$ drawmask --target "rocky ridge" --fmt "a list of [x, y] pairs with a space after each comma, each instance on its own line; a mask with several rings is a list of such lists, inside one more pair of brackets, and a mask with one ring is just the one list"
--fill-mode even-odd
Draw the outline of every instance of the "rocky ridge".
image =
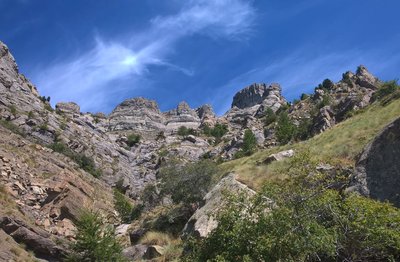
[[[52, 248], [41, 255], [41, 251], [36, 252], [38, 256], [48, 259], [59, 255], [65, 249], [55, 243], [57, 238], [69, 239], [73, 238], [74, 223], [82, 205], [102, 210], [112, 221], [115, 217], [112, 202], [111, 188], [118, 184], [130, 198], [140, 203], [144, 187], [157, 183], [157, 174], [161, 165], [174, 157], [186, 162], [193, 162], [206, 157], [225, 160], [233, 159], [241, 147], [245, 130], [250, 129], [255, 135], [258, 147], [265, 148], [278, 144], [275, 133], [276, 123], [265, 125], [264, 116], [268, 108], [277, 113], [286, 109], [291, 120], [298, 126], [306, 119], [310, 120], [312, 133], [317, 134], [330, 128], [356, 111], [370, 104], [373, 94], [382, 83], [363, 66], [359, 66], [356, 73], [346, 72], [338, 83], [324, 83], [316, 88], [314, 94], [290, 105], [282, 95], [279, 84], [253, 84], [241, 90], [234, 96], [231, 109], [221, 117], [216, 116], [209, 104], [193, 109], [185, 102], [179, 103], [176, 108], [166, 112], [161, 112], [156, 102], [145, 98], [134, 98], [125, 100], [114, 109], [110, 115], [82, 113], [78, 105], [72, 102], [58, 103], [54, 111], [46, 98], [40, 96], [35, 86], [18, 71], [18, 67], [8, 48], [0, 41], [0, 121], [15, 133], [0, 127], [1, 140], [0, 151], [1, 183], [3, 190], [16, 202], [20, 212], [12, 217], [0, 212], [0, 222], [2, 230], [16, 241], [23, 242], [32, 237], [38, 241], [38, 246], [42, 246], [41, 237], [47, 239], [44, 245]], [[209, 193], [205, 206], [194, 214], [190, 224], [194, 227], [185, 231], [199, 231], [195, 234], [205, 235], [214, 224], [204, 213], [208, 207], [215, 205], [215, 195], [219, 194], [218, 187]], [[69, 157], [56, 152], [55, 147], [61, 145], [75, 153], [93, 160], [94, 169], [103, 171], [97, 180]], [[212, 127], [217, 124], [226, 125], [228, 132], [219, 140], [203, 134], [203, 127]], [[234, 188], [244, 186], [235, 180], [232, 175], [220, 182]], [[21, 239], [10, 229], [10, 224], [24, 231], [25, 237]], [[129, 146], [130, 134], [141, 135], [140, 142]], [[182, 126], [193, 131], [191, 135], [179, 135], [178, 130]], [[207, 225], [196, 225], [198, 220], [205, 220]]]

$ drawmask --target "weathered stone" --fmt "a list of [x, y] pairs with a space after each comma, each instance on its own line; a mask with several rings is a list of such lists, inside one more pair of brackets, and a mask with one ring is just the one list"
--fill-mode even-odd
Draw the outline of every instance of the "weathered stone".
[[294, 150], [293, 151], [292, 149], [283, 151], [273, 154], [272, 154], [266, 158], [263, 162], [265, 164], [269, 164], [275, 161], [281, 161], [287, 158], [289, 158], [293, 157], [295, 153]]
[[79, 105], [73, 102], [69, 102], [65, 103], [63, 102], [59, 102], [61, 103], [57, 103], [55, 107], [58, 112], [68, 114], [78, 114], [80, 113], [80, 109]]
[[207, 236], [210, 232], [218, 226], [218, 222], [216, 220], [216, 215], [219, 210], [224, 206], [224, 193], [229, 192], [233, 194], [244, 193], [250, 196], [255, 194], [255, 191], [249, 188], [245, 185], [237, 181], [234, 174], [230, 174], [221, 180], [204, 198], [204, 205], [196, 211], [185, 226], [183, 233], [183, 237], [186, 238], [190, 236], [199, 237], [203, 238]]
[[400, 131], [400, 117], [382, 130], [376, 137], [364, 150], [357, 162], [354, 179], [351, 190], [356, 190], [362, 194], [383, 201], [387, 200], [395, 205], [395, 206], [400, 207]]
[[263, 83], [259, 84], [255, 83], [241, 90], [234, 96], [232, 104], [232, 108], [235, 107], [242, 109], [250, 107], [257, 105], [263, 105], [270, 108], [274, 111], [278, 111], [276, 110], [287, 101], [281, 96], [281, 89], [279, 84], [275, 84], [267, 85]]

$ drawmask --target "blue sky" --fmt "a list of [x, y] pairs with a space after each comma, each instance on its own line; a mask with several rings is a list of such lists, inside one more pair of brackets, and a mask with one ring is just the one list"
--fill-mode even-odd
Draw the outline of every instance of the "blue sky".
[[51, 96], [53, 104], [60, 101], [74, 101], [80, 104], [82, 111], [109, 112], [124, 99], [139, 96], [157, 100], [162, 110], [174, 108], [180, 101], [186, 100], [193, 108], [209, 102], [218, 114], [222, 114], [229, 108], [235, 92], [254, 82], [279, 82], [288, 101], [297, 98], [302, 92], [312, 92], [313, 88], [325, 78], [338, 81], [344, 71], [353, 70], [360, 64], [366, 65], [372, 73], [385, 80], [400, 78], [400, 21], [398, 17], [400, 6], [400, 0], [195, 0], [115, 0], [0, 0], [0, 40], [6, 43], [12, 51], [22, 72], [37, 86], [42, 95]]

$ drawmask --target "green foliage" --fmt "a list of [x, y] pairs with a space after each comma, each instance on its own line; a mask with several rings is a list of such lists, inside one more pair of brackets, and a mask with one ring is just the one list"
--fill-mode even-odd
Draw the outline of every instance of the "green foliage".
[[217, 169], [216, 164], [209, 160], [202, 160], [195, 163], [189, 163], [185, 165], [181, 165], [181, 163], [172, 160], [168, 165], [160, 169], [159, 174], [161, 181], [161, 195], [170, 195], [173, 201], [177, 203], [191, 204], [200, 202], [210, 188], [212, 180], [212, 176], [217, 173]]
[[48, 126], [47, 122], [46, 122], [42, 123], [42, 124], [38, 126], [38, 130], [41, 132], [45, 132], [48, 131]]
[[129, 134], [127, 137], [127, 143], [129, 147], [132, 147], [140, 142], [141, 136], [137, 134]]
[[12, 115], [16, 116], [17, 112], [17, 110], [15, 106], [14, 105], [10, 105], [12, 106], [9, 106], [10, 111]]
[[383, 83], [381, 87], [372, 95], [372, 99], [373, 101], [380, 100], [400, 90], [400, 86], [398, 84], [397, 80], [394, 80], [390, 81]]
[[268, 126], [273, 123], [276, 122], [277, 118], [277, 116], [271, 108], [267, 108], [265, 112], [264, 121], [265, 126]]
[[328, 90], [330, 90], [334, 87], [334, 83], [329, 79], [325, 79], [322, 83], [322, 87]]
[[28, 114], [28, 119], [33, 119], [35, 116], [33, 111], [29, 111]]
[[318, 105], [317, 107], [319, 108], [319, 109], [324, 107], [328, 105], [330, 105], [331, 100], [329, 96], [330, 95], [325, 95], [327, 94], [323, 95], [322, 100]]
[[27, 136], [26, 135], [26, 133], [18, 126], [14, 124], [10, 121], [0, 119], [0, 125], [14, 133], [19, 135], [23, 137]]
[[53, 112], [54, 110], [49, 103], [45, 103], [44, 106], [45, 109], [50, 112]]
[[313, 125], [312, 119], [308, 118], [304, 118], [306, 119], [301, 119], [299, 124], [297, 128], [296, 127], [295, 138], [297, 140], [305, 140], [311, 137], [311, 133], [312, 123]]
[[76, 223], [77, 231], [75, 238], [76, 238], [76, 242], [72, 243], [70, 248], [72, 252], [68, 256], [66, 261], [80, 262], [81, 261], [110, 261], [114, 262], [125, 261], [122, 255], [122, 247], [115, 238], [115, 232], [112, 225], [105, 224], [105, 222], [98, 213], [93, 213], [85, 211]]
[[130, 223], [131, 221], [131, 216], [133, 208], [132, 204], [130, 202], [127, 198], [126, 196], [116, 189], [115, 188], [113, 192], [114, 194], [114, 207], [115, 209], [118, 213], [123, 223]]
[[193, 128], [188, 128], [184, 126], [180, 126], [177, 133], [178, 135], [182, 136], [195, 135], [196, 137], [197, 133]]
[[73, 151], [67, 146], [61, 142], [56, 142], [49, 146], [49, 148], [50, 148], [56, 152], [63, 154], [68, 157], [70, 158], [78, 164], [80, 168], [81, 168], [92, 175], [97, 178], [101, 176], [101, 171], [95, 167], [95, 163], [94, 160], [81, 153], [77, 153]]
[[294, 158], [291, 164], [290, 177], [283, 181], [270, 182], [265, 185], [262, 191], [252, 198], [241, 195], [228, 197], [228, 203], [218, 217], [218, 227], [206, 239], [189, 243], [192, 252], [187, 261], [326, 261], [330, 262], [339, 261], [400, 261], [400, 210], [386, 203], [382, 203], [354, 194], [347, 194], [342, 190], [348, 182], [348, 177], [340, 173], [329, 175], [319, 173], [315, 171], [315, 163], [311, 162], [309, 155], [305, 154]]
[[235, 154], [235, 158], [239, 158], [244, 156], [248, 156], [254, 153], [255, 150], [257, 146], [257, 142], [256, 138], [254, 134], [250, 129], [246, 129], [244, 135], [243, 139], [243, 143], [241, 147], [241, 150], [239, 151]]
[[278, 122], [276, 130], [276, 136], [278, 140], [281, 144], [286, 144], [291, 141], [291, 140], [295, 134], [296, 130], [296, 127], [290, 119], [287, 113], [285, 112], [284, 112], [279, 115]]
[[46, 103], [50, 102], [51, 99], [49, 95], [47, 98], [44, 96], [39, 97], [39, 99], [44, 103], [45, 103], [48, 102]]
[[301, 96], [301, 98], [299, 99], [304, 100], [306, 99], [310, 96], [308, 94], [302, 93]]
[[226, 124], [222, 124], [218, 123], [212, 128], [210, 126], [206, 125], [203, 126], [203, 133], [207, 136], [211, 136], [215, 138], [216, 140], [216, 144], [218, 144], [221, 140], [221, 139], [228, 131], [228, 127]]

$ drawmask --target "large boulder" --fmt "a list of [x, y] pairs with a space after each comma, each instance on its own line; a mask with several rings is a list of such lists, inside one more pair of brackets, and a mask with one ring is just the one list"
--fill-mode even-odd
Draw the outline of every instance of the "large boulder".
[[63, 113], [71, 115], [75, 114], [79, 114], [80, 113], [80, 109], [79, 105], [73, 102], [61, 102], [56, 104], [56, 108], [57, 112]]
[[222, 179], [204, 198], [205, 204], [194, 213], [185, 226], [183, 232], [183, 237], [185, 238], [191, 236], [203, 238], [207, 236], [210, 232], [218, 226], [218, 223], [216, 219], [216, 216], [219, 211], [224, 206], [225, 198], [225, 194], [228, 193], [237, 194], [242, 193], [246, 194], [250, 196], [255, 194], [255, 192], [244, 184], [236, 180], [234, 174], [230, 174]]
[[350, 189], [357, 190], [362, 194], [378, 200], [384, 201], [386, 200], [394, 204], [395, 206], [400, 207], [400, 117], [384, 129], [364, 150], [357, 162], [353, 185]]
[[242, 109], [252, 107], [256, 105], [262, 105], [270, 108], [274, 111], [278, 110], [280, 106], [287, 102], [285, 100], [281, 94], [281, 89], [280, 85], [275, 83], [268, 85], [264, 83], [259, 84], [255, 83], [241, 90], [234, 96], [232, 104], [232, 108], [235, 107]]

